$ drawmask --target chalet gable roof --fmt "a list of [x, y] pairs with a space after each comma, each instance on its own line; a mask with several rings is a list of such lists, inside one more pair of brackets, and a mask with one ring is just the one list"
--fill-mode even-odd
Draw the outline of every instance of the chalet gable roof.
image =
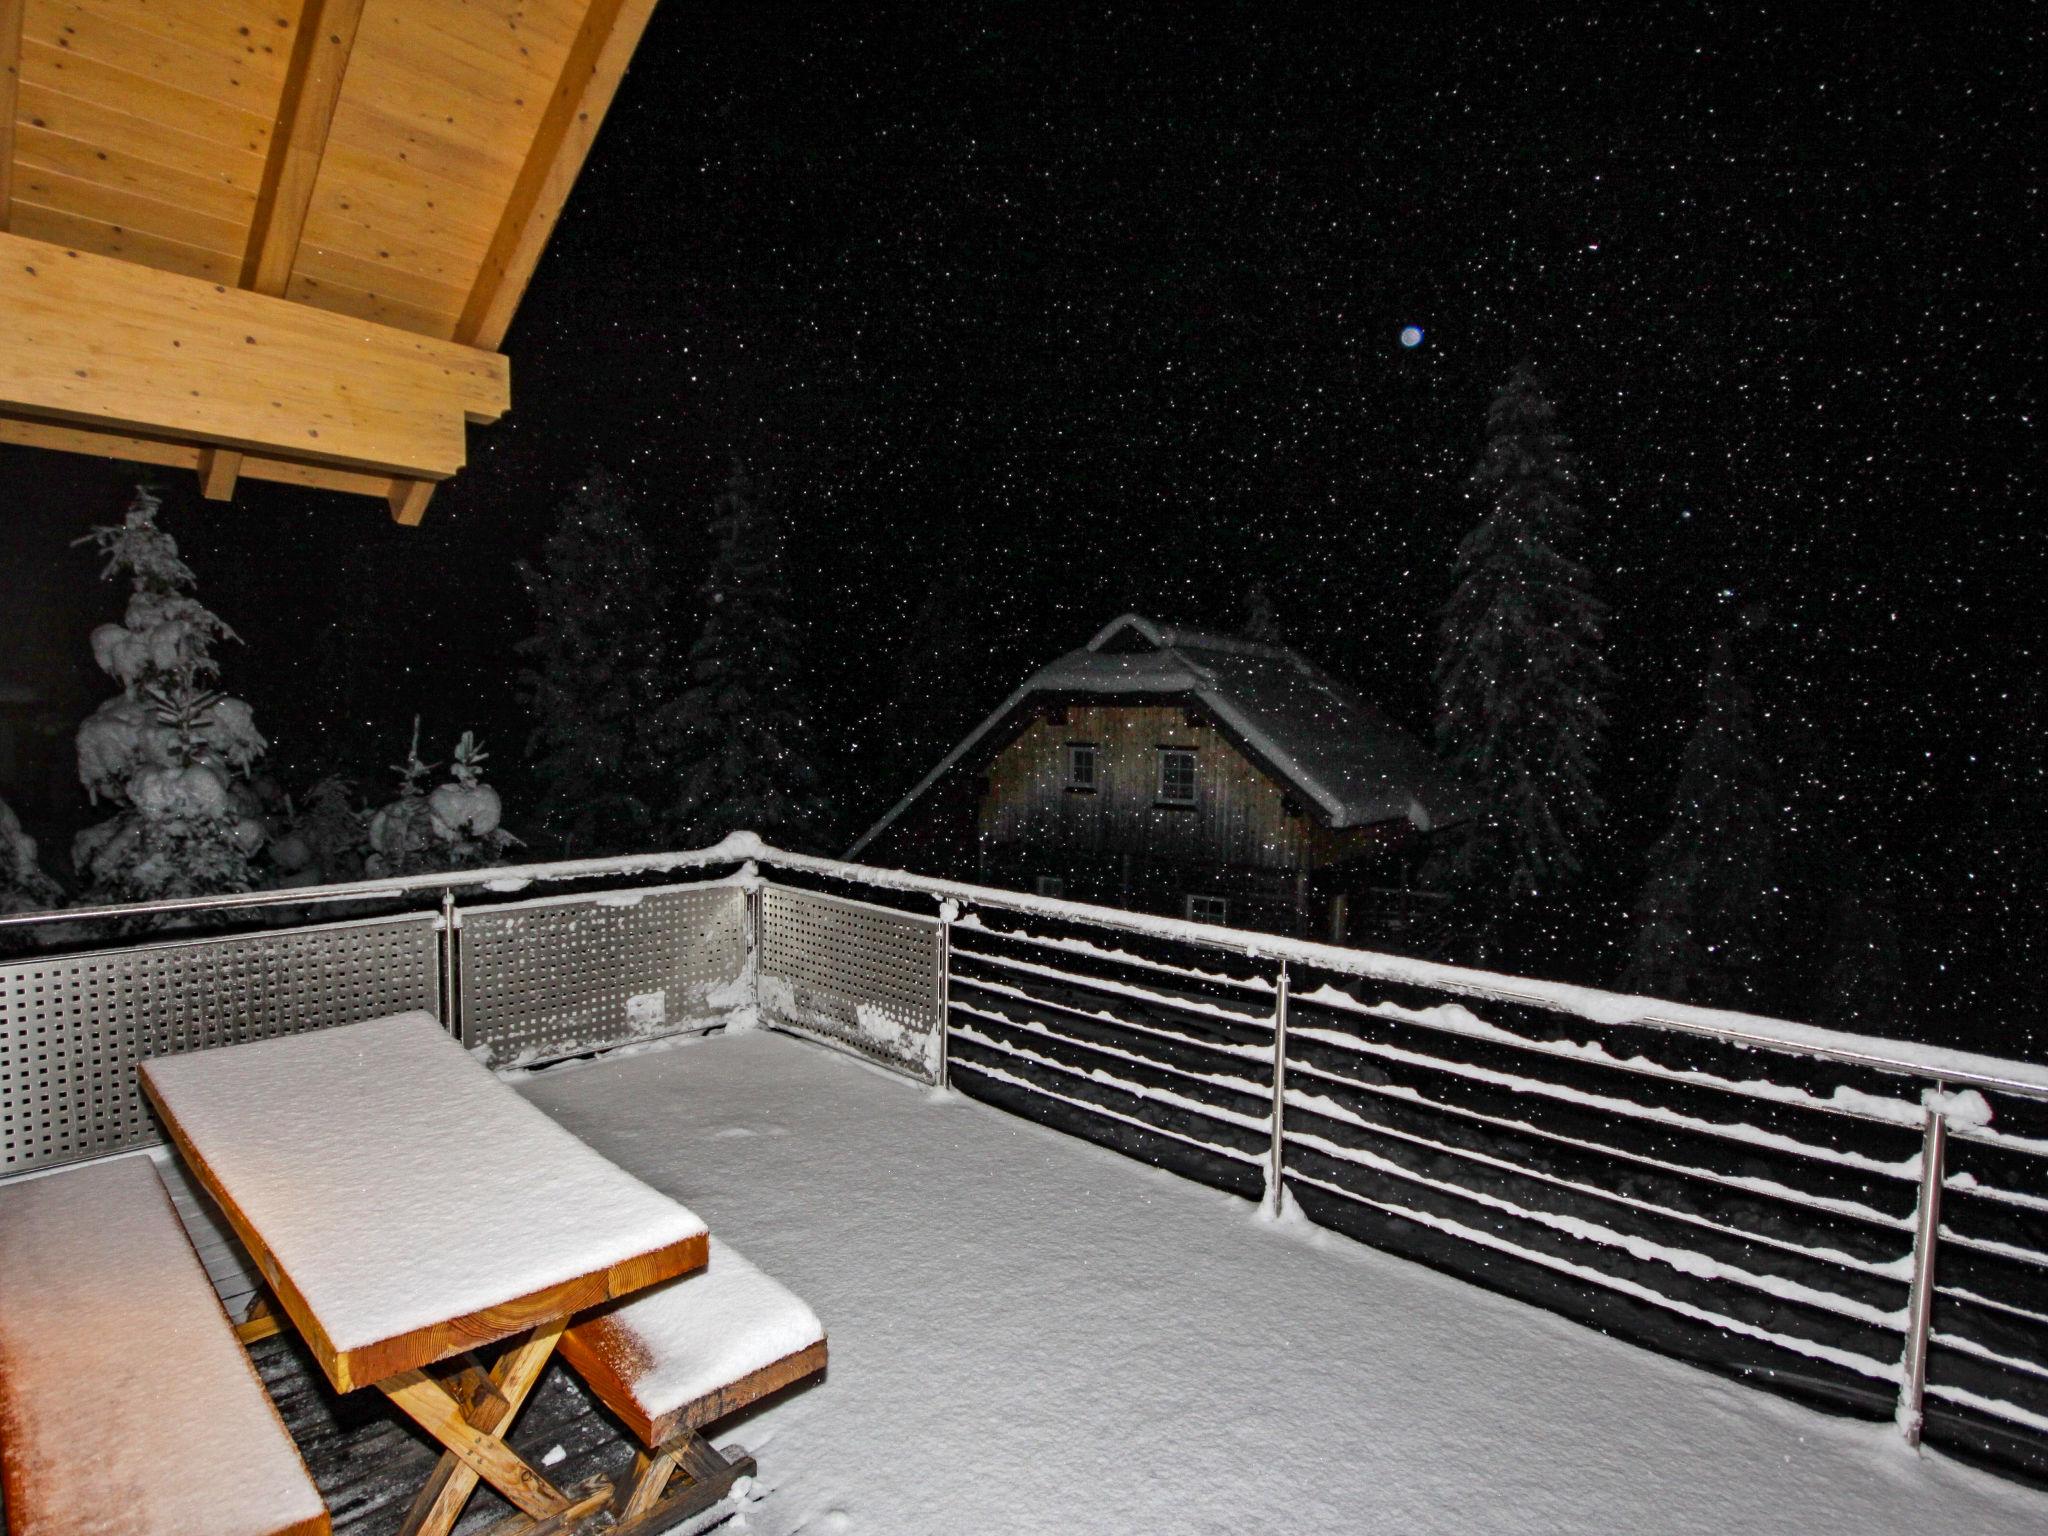
[[1290, 647], [1161, 624], [1134, 613], [1109, 623], [1086, 644], [1035, 672], [852, 846], [853, 858], [1035, 696], [1192, 699], [1206, 708], [1225, 730], [1286, 785], [1312, 803], [1323, 820], [1336, 829], [1403, 820], [1423, 831], [1458, 817], [1459, 797], [1423, 745], [1352, 688]]

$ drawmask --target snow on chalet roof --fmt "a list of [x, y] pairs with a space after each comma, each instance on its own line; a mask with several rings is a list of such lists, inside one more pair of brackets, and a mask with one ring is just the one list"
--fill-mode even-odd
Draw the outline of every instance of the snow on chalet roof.
[[1404, 819], [1423, 832], [1457, 817], [1461, 803], [1422, 744], [1354, 690], [1289, 647], [1164, 625], [1132, 613], [1110, 623], [1081, 648], [1061, 657], [1031, 676], [852, 846], [847, 857], [854, 857], [1034, 695], [1087, 695], [1187, 697], [1207, 707], [1226, 731], [1318, 810], [1332, 828], [1354, 827]]

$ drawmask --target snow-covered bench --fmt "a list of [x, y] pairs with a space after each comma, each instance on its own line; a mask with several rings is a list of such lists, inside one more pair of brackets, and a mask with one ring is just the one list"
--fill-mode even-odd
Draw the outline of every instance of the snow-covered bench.
[[714, 1505], [740, 1476], [753, 1474], [754, 1462], [743, 1454], [728, 1461], [696, 1432], [769, 1394], [824, 1370], [827, 1350], [823, 1327], [810, 1307], [713, 1235], [704, 1269], [628, 1299], [567, 1329], [559, 1352], [645, 1446], [634, 1488], [619, 1510], [619, 1535], [665, 1529]]
[[138, 1155], [0, 1186], [0, 1470], [12, 1536], [64, 1536], [115, 1531], [134, 1536], [324, 1536], [331, 1528], [322, 1500], [229, 1321], [149, 1159]]

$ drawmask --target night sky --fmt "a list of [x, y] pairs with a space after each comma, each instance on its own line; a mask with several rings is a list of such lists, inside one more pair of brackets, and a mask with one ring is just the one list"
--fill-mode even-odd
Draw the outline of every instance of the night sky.
[[[1605, 783], [1616, 817], [1590, 881], [1583, 948], [1532, 970], [1611, 979], [1643, 850], [1659, 829], [1709, 638], [1744, 607], [1770, 614], [1749, 655], [1788, 766], [1787, 827], [1811, 863], [1853, 858], [1907, 919], [1919, 1031], [1986, 1047], [2025, 1048], [2041, 967], [2014, 936], [2039, 931], [2048, 797], [2042, 762], [2042, 88], [2038, 26], [2016, 7], [1844, 19], [1812, 8], [1643, 7], [1609, 21], [1429, 6], [1395, 17], [1367, 7], [835, 7], [832, 15], [670, 2], [657, 15], [509, 341], [516, 403], [415, 531], [392, 528], [376, 504], [248, 485], [226, 509], [173, 482], [166, 521], [202, 575], [201, 592], [249, 642], [226, 681], [253, 702], [288, 777], [337, 760], [366, 773], [398, 758], [415, 709], [433, 741], [474, 725], [494, 741], [518, 826], [516, 642], [531, 624], [512, 562], [536, 551], [564, 489], [595, 463], [643, 489], [686, 586], [700, 574], [708, 502], [737, 452], [787, 513], [823, 699], [818, 749], [853, 833], [926, 768], [888, 704], [908, 636], [938, 647], [956, 710], [972, 715], [1120, 611], [1233, 627], [1254, 579], [1273, 589], [1290, 639], [1426, 729], [1435, 610], [1447, 594], [1486, 402], [1521, 357], [1535, 358], [1589, 471], [1585, 554], [1609, 602], [1618, 689]], [[0, 561], [0, 602], [28, 615], [13, 671], [87, 708], [99, 694], [83, 635], [119, 606], [64, 538], [120, 512], [123, 478], [110, 467], [7, 448], [0, 462], [17, 532]]]

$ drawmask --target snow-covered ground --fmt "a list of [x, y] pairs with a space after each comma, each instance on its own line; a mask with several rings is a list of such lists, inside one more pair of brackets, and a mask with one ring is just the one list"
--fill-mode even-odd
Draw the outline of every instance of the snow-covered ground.
[[733, 1530], [751, 1535], [1190, 1532], [1611, 1533], [2012, 1533], [2048, 1530], [2048, 1496], [1903, 1444], [1895, 1427], [1819, 1415], [1304, 1225], [1262, 1223], [1249, 1206], [959, 1097], [937, 1095], [810, 1044], [755, 1031], [547, 1072], [522, 1085], [531, 1100], [634, 1172], [684, 1201], [726, 1239], [817, 1308], [831, 1337], [829, 1377], [725, 1431], [760, 1457], [761, 1477]]

